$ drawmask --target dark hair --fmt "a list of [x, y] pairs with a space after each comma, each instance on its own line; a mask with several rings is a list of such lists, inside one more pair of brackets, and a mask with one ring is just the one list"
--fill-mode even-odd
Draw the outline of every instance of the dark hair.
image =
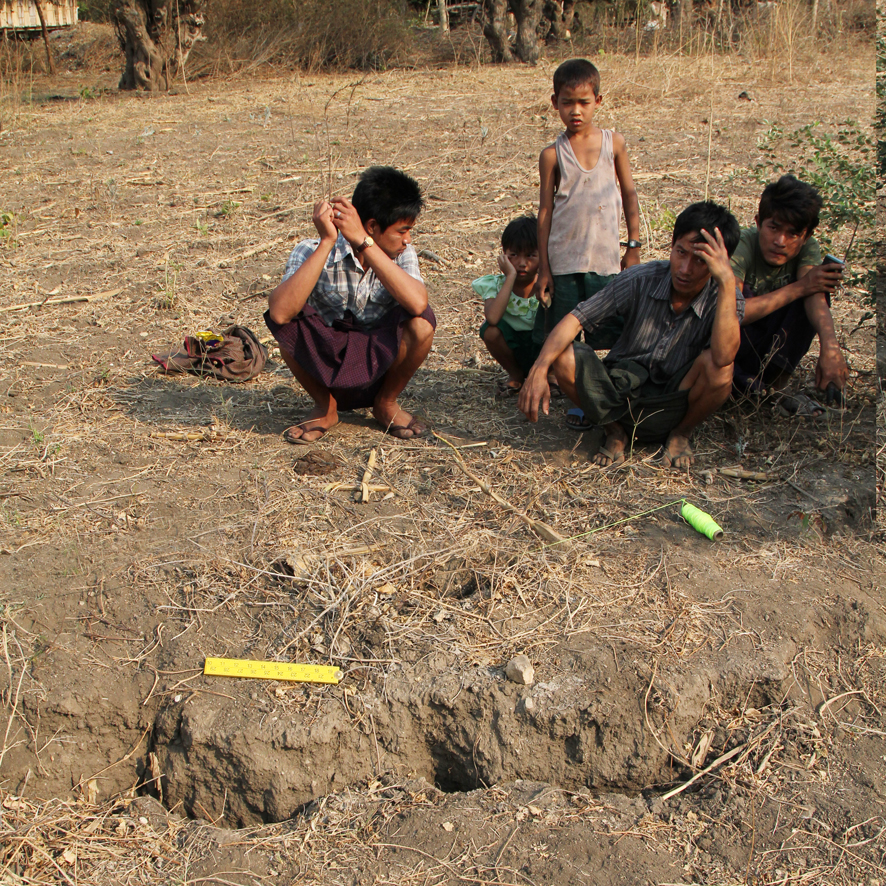
[[420, 188], [416, 181], [405, 173], [392, 167], [368, 167], [361, 175], [352, 197], [352, 202], [364, 226], [370, 219], [374, 219], [383, 231], [400, 220], [414, 221], [420, 213], [424, 205]]
[[787, 174], [766, 186], [761, 195], [758, 212], [758, 220], [762, 222], [768, 218], [773, 218], [779, 223], [789, 225], [799, 231], [804, 231], [807, 236], [811, 235], [819, 223], [819, 214], [822, 207], [822, 198], [814, 187], [799, 180], [791, 174]]
[[695, 232], [694, 243], [704, 239], [700, 232], [703, 229], [713, 236], [715, 227], [720, 230], [728, 255], [732, 255], [738, 244], [740, 236], [740, 227], [732, 213], [725, 207], [711, 201], [695, 202], [682, 211], [675, 221], [672, 239], [672, 244], [687, 234]]
[[538, 250], [537, 218], [533, 213], [513, 219], [505, 228], [501, 237], [501, 245], [504, 250], [511, 250], [518, 254], [524, 255]]
[[553, 77], [553, 90], [556, 97], [563, 88], [575, 88], [581, 85], [588, 84], [592, 86], [595, 96], [600, 96], [600, 75], [598, 69], [588, 60], [576, 58], [565, 61], [555, 70]]

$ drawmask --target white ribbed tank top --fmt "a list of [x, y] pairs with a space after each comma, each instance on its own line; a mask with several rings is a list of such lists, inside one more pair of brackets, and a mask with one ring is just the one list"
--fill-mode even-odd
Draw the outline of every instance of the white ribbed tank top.
[[548, 252], [551, 271], [554, 275], [592, 272], [602, 275], [618, 274], [620, 270], [619, 228], [622, 211], [621, 195], [615, 172], [612, 130], [603, 129], [600, 155], [593, 169], [587, 170], [580, 165], [565, 132], [554, 142], [560, 174], [560, 183], [555, 193]]

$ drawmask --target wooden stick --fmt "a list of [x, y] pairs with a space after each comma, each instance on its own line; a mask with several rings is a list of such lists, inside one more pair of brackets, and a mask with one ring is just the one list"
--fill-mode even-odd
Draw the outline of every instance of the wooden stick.
[[734, 748], [725, 754], [719, 757], [703, 770], [698, 773], [682, 785], [662, 795], [661, 800], [665, 801], [679, 794], [685, 790], [695, 782], [716, 768], [727, 762], [744, 750], [748, 745], [745, 743]]
[[[323, 489], [324, 492], [333, 492], [345, 489], [354, 493], [355, 499], [362, 491], [364, 484], [355, 485], [350, 483], [338, 481], [333, 483], [327, 484]], [[387, 484], [371, 484], [365, 484], [370, 492], [393, 492], [394, 490]]]
[[476, 483], [479, 488], [507, 510], [516, 516], [543, 540], [551, 544], [564, 544], [567, 540], [545, 523], [531, 518], [500, 496], [490, 487], [488, 483], [475, 475], [469, 470], [457, 449], [451, 442], [434, 432], [434, 436], [452, 449], [453, 453], [463, 472]]
[[11, 312], [30, 308], [65, 304], [81, 302], [90, 302], [102, 298], [115, 296], [121, 292], [122, 288], [116, 289], [88, 295], [84, 295], [62, 298], [50, 299], [37, 302], [24, 303], [10, 306], [4, 308], [0, 308], [0, 312]]
[[355, 502], [368, 502], [370, 498], [371, 492], [369, 484], [376, 463], [377, 453], [377, 448], [373, 448], [369, 454], [366, 467], [361, 480], [360, 487], [353, 496]]
[[746, 480], [762, 481], [766, 481], [770, 479], [769, 475], [764, 472], [757, 472], [736, 468], [722, 468], [718, 471], [723, 475], [728, 477]]
[[168, 432], [160, 431], [152, 431], [149, 436], [152, 438], [160, 438], [175, 441], [182, 441], [193, 442], [211, 439], [211, 432], [207, 431], [192, 431], [188, 432], [182, 431], [172, 431]]

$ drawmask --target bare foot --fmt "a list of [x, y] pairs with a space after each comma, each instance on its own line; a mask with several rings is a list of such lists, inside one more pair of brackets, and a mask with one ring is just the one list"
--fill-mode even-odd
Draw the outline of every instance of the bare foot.
[[286, 442], [298, 444], [306, 444], [315, 442], [321, 438], [333, 427], [338, 423], [337, 409], [330, 412], [316, 405], [304, 419], [284, 431], [283, 437]]
[[673, 467], [679, 469], [687, 469], [694, 463], [694, 456], [689, 443], [689, 437], [674, 431], [669, 437], [662, 454], [661, 462], [664, 467]]
[[428, 428], [415, 417], [402, 409], [395, 402], [391, 407], [386, 404], [376, 403], [373, 408], [373, 415], [386, 432], [397, 439], [408, 440], [427, 436]]
[[498, 382], [496, 392], [499, 397], [508, 397], [518, 395], [523, 385], [523, 379], [518, 379], [510, 377], [506, 380], [502, 380]]
[[606, 426], [607, 436], [604, 445], [592, 458], [592, 463], [601, 467], [615, 467], [623, 463], [625, 459], [625, 451], [628, 440], [626, 432], [620, 424], [614, 423]]

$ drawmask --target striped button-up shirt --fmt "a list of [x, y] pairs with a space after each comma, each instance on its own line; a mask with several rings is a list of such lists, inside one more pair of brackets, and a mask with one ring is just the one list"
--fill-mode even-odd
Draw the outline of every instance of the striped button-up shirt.
[[[603, 320], [617, 315], [625, 320], [624, 332], [603, 361], [609, 365], [624, 360], [632, 360], [645, 367], [653, 383], [664, 384], [681, 368], [696, 358], [709, 343], [717, 305], [718, 283], [712, 278], [681, 314], [676, 314], [670, 302], [671, 288], [670, 262], [654, 261], [626, 269], [602, 290], [576, 307], [572, 312], [586, 330], [590, 331]], [[745, 303], [740, 291], [736, 288], [736, 311], [739, 324], [744, 316]]]
[[[367, 329], [373, 328], [383, 316], [398, 303], [381, 283], [371, 268], [364, 270], [346, 239], [339, 233], [338, 237], [307, 303], [318, 311], [326, 325], [330, 326], [350, 311], [358, 325]], [[303, 240], [295, 247], [289, 257], [283, 277], [283, 281], [292, 276], [318, 247], [319, 239]], [[422, 281], [417, 254], [411, 244], [395, 259], [395, 263], [415, 279]]]

